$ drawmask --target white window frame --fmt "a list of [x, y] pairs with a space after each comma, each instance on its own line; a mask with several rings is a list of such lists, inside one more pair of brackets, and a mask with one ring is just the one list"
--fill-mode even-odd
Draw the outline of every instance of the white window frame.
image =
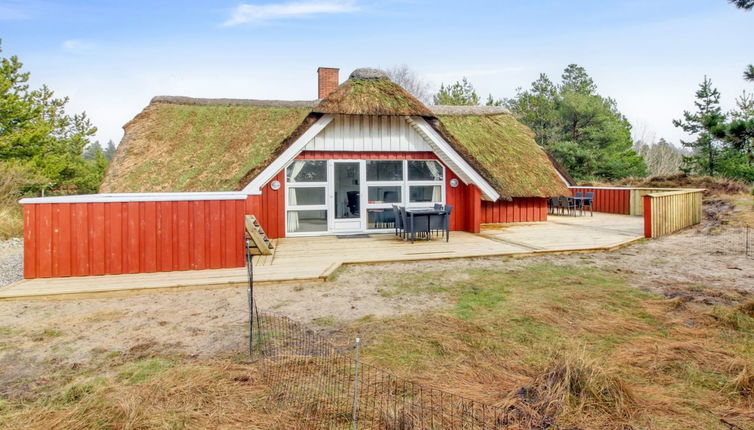
[[[289, 183], [288, 179], [287, 170], [290, 166], [296, 162], [319, 161], [327, 161], [315, 159], [306, 159], [302, 160], [293, 160], [284, 167], [284, 180], [285, 184], [284, 191], [285, 209], [284, 218], [286, 236], [315, 236], [330, 233], [330, 227], [329, 222], [330, 212], [328, 208], [329, 181], [321, 182], [297, 182]], [[294, 211], [304, 211], [306, 210], [324, 210], [326, 213], [326, 229], [322, 231], [310, 232], [291, 232], [288, 228], [288, 222], [289, 212]], [[289, 200], [290, 194], [290, 190], [295, 188], [324, 188], [325, 192], [325, 200], [323, 204], [319, 205], [291, 205]], [[329, 179], [329, 170], [326, 162], [326, 179]]]
[[[314, 158], [293, 160], [284, 167], [285, 195], [285, 231], [287, 237], [319, 236], [338, 233], [333, 231], [334, 213], [330, 197], [333, 185], [333, 167], [335, 162], [359, 162], [363, 185], [361, 198], [362, 218], [362, 231], [372, 233], [392, 232], [394, 228], [375, 229], [369, 228], [368, 209], [381, 209], [392, 210], [393, 204], [410, 208], [432, 208], [435, 203], [446, 204], [446, 188], [447, 170], [445, 164], [435, 159], [322, 159]], [[288, 227], [288, 212], [298, 210], [325, 210], [327, 215], [327, 230], [315, 232], [289, 232]], [[327, 182], [302, 182], [288, 183], [287, 168], [296, 161], [325, 161], [327, 165]], [[370, 161], [398, 161], [402, 162], [403, 179], [399, 181], [367, 181], [367, 168], [366, 163]], [[415, 161], [436, 162], [441, 166], [442, 180], [408, 180], [408, 161]], [[289, 193], [291, 188], [325, 188], [325, 205], [289, 205]], [[370, 186], [399, 186], [401, 190], [401, 203], [369, 203], [368, 195]], [[410, 186], [441, 186], [441, 202], [409, 202]]]
[[[440, 161], [432, 159], [415, 159], [411, 160], [405, 160], [404, 167], [404, 176], [406, 184], [405, 190], [406, 196], [405, 202], [407, 207], [415, 208], [432, 207], [437, 203], [445, 205], [446, 199], [446, 192], [445, 188], [446, 172], [445, 165]], [[442, 176], [442, 180], [408, 180], [408, 161], [433, 161], [439, 164], [441, 168]], [[437, 185], [441, 187], [441, 202], [410, 202], [410, 186], [435, 186]]]

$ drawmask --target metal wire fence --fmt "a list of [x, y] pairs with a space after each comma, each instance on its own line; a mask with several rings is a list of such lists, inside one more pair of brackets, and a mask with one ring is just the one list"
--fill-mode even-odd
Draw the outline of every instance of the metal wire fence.
[[743, 256], [749, 258], [754, 259], [754, 229], [749, 226], [743, 226], [741, 227], [729, 227], [716, 231], [708, 231], [700, 230], [693, 235], [695, 241], [694, 245], [698, 250], [710, 255]]
[[264, 380], [270, 388], [270, 400], [293, 410], [305, 428], [368, 429], [406, 430], [411, 429], [508, 429], [512, 416], [506, 408], [487, 404], [407, 380], [388, 371], [361, 361], [359, 357], [359, 340], [350, 348], [340, 348], [318, 333], [284, 316], [258, 310], [254, 299], [251, 254], [247, 251], [249, 309], [250, 355], [261, 367]]

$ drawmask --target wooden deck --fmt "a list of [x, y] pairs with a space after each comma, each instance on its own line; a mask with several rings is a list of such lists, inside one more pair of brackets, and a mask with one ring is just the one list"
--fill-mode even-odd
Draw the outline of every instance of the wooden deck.
[[[367, 238], [340, 239], [333, 236], [304, 238], [286, 238], [277, 240], [274, 255], [255, 257], [255, 280], [260, 283], [271, 283], [325, 280], [335, 270], [343, 264], [361, 264], [471, 257], [526, 255], [543, 253], [608, 250], [643, 238], [643, 218], [629, 216], [595, 213], [593, 217], [550, 216], [548, 222], [484, 225], [481, 234], [452, 232], [450, 243], [438, 237], [430, 241], [418, 241], [413, 244], [396, 239], [392, 234], [374, 234]], [[0, 288], [0, 299], [39, 297], [56, 297], [62, 298], [85, 297], [101, 293], [122, 294], [160, 289], [221, 287], [246, 283], [246, 270], [242, 268], [191, 271], [24, 280]]]

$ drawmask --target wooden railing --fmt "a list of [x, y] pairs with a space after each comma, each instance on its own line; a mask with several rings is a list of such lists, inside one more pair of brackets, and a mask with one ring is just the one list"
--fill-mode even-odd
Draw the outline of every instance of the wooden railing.
[[644, 196], [653, 193], [677, 191], [682, 191], [685, 189], [677, 188], [649, 188], [627, 187], [604, 187], [582, 186], [572, 186], [570, 187], [572, 193], [580, 192], [584, 193], [589, 192], [594, 192], [594, 210], [598, 212], [640, 216], [644, 214]]
[[663, 236], [701, 222], [702, 216], [702, 201], [703, 189], [686, 189], [674, 191], [650, 193], [643, 195], [644, 221], [645, 238], [653, 238]]

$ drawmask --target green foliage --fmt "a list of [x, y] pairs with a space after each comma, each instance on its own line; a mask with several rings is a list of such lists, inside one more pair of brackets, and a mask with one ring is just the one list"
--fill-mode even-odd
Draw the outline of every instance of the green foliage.
[[684, 158], [685, 171], [697, 174], [705, 174], [714, 177], [719, 171], [717, 164], [720, 152], [720, 137], [724, 134], [726, 116], [722, 112], [720, 105], [720, 92], [712, 86], [711, 80], [705, 76], [696, 93], [696, 112], [684, 111], [683, 120], [674, 120], [673, 124], [687, 133], [696, 137], [694, 141], [681, 141], [684, 147], [690, 148], [695, 152], [690, 156]]
[[466, 77], [463, 77], [461, 81], [458, 81], [451, 85], [446, 86], [442, 83], [439, 92], [433, 97], [434, 105], [468, 105], [472, 106], [479, 105], [480, 99], [473, 86], [467, 79]]
[[69, 115], [64, 110], [69, 98], [56, 98], [52, 90], [44, 85], [38, 89], [31, 89], [28, 84], [29, 72], [22, 71], [23, 65], [15, 55], [8, 58], [0, 58], [0, 163], [9, 163], [32, 171], [35, 175], [43, 177], [43, 181], [31, 181], [25, 184], [24, 191], [37, 193], [46, 191], [57, 192], [95, 192], [98, 185], [97, 177], [101, 178], [102, 166], [95, 162], [89, 162], [82, 157], [82, 152], [96, 130], [91, 124], [85, 113]]
[[696, 112], [684, 112], [684, 120], [674, 120], [674, 124], [695, 137], [693, 141], [682, 141], [683, 145], [692, 149], [694, 154], [684, 158], [684, 169], [688, 172], [713, 176], [722, 176], [754, 183], [754, 97], [744, 92], [736, 101], [737, 108], [728, 115], [724, 114], [720, 106], [720, 92], [712, 86], [711, 82], [706, 76], [696, 93]]
[[746, 10], [751, 10], [754, 6], [754, 0], [729, 0], [729, 3], [733, 4], [737, 7]]
[[528, 90], [519, 90], [514, 98], [506, 101], [507, 105], [518, 118], [535, 132], [537, 143], [551, 153], [576, 180], [595, 179], [614, 180], [632, 176], [643, 176], [647, 173], [645, 161], [632, 149], [633, 144], [630, 133], [631, 125], [619, 111], [613, 99], [604, 97], [596, 93], [596, 85], [583, 67], [571, 63], [564, 71], [559, 85], [552, 82], [547, 75], [541, 74]]

